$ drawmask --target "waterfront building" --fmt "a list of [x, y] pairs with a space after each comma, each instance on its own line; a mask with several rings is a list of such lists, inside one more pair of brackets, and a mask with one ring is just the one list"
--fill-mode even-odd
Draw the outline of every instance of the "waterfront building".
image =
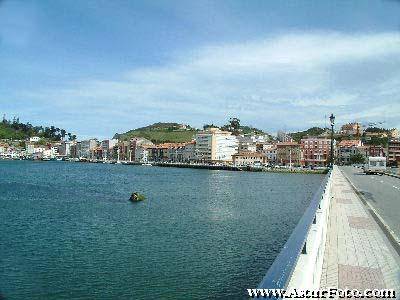
[[113, 151], [114, 147], [118, 144], [118, 140], [116, 139], [106, 139], [101, 142], [102, 156], [103, 159], [112, 159], [113, 157]]
[[35, 153], [35, 147], [34, 143], [28, 142], [26, 144], [26, 153], [27, 155], [31, 155]]
[[58, 154], [61, 156], [67, 157], [71, 156], [71, 146], [76, 142], [70, 141], [62, 141], [59, 146], [58, 149]]
[[363, 131], [361, 123], [355, 122], [354, 123], [350, 123], [342, 125], [340, 132], [342, 135], [346, 135], [361, 136], [363, 133]]
[[165, 162], [169, 160], [169, 152], [168, 150], [171, 144], [172, 143], [161, 143], [163, 144], [153, 145], [148, 147], [148, 152], [149, 150], [148, 156], [149, 161], [160, 162]]
[[74, 141], [74, 142], [75, 143], [71, 144], [70, 149], [70, 157], [73, 158], [78, 158], [79, 156], [79, 151], [81, 142]]
[[43, 146], [35, 146], [34, 149], [34, 153], [42, 153], [47, 149]]
[[90, 139], [88, 140], [84, 140], [80, 142], [78, 149], [78, 155], [80, 158], [84, 158], [88, 159], [90, 158], [91, 150], [98, 146], [98, 142], [97, 139]]
[[0, 143], [0, 154], [5, 153], [7, 148], [7, 144]]
[[233, 164], [236, 166], [260, 166], [266, 163], [266, 155], [262, 153], [254, 152], [239, 152], [239, 153], [232, 155], [233, 160]]
[[196, 159], [195, 155], [196, 143], [195, 141], [191, 141], [191, 142], [185, 144], [183, 151], [183, 161], [186, 162], [190, 162]]
[[324, 167], [328, 166], [330, 161], [331, 139], [314, 137], [310, 137], [302, 139], [300, 143], [302, 152], [302, 165], [307, 166], [324, 166]]
[[129, 141], [119, 141], [117, 147], [118, 145], [118, 154], [119, 160], [125, 161], [129, 161], [130, 159], [131, 152], [130, 143]]
[[135, 149], [135, 162], [147, 163], [149, 160], [149, 151], [148, 146], [144, 145], [142, 146], [137, 146]]
[[257, 150], [257, 145], [256, 138], [251, 136], [239, 136], [237, 137], [238, 141], [238, 151], [241, 152], [256, 152]]
[[104, 156], [103, 154], [103, 150], [101, 146], [102, 145], [99, 145], [94, 148], [90, 150], [90, 158], [96, 160], [102, 160]]
[[388, 165], [400, 166], [400, 139], [393, 139], [389, 141], [388, 146]]
[[296, 166], [300, 165], [301, 161], [301, 153], [300, 144], [296, 142], [282, 142], [276, 144], [276, 159], [278, 164], [283, 165]]
[[168, 160], [174, 162], [183, 162], [183, 155], [184, 151], [185, 143], [171, 143], [168, 148]]
[[232, 135], [232, 133], [227, 131], [222, 131], [217, 128], [210, 128], [197, 134], [196, 135], [196, 156], [197, 160], [204, 161], [232, 161], [232, 155], [238, 152], [238, 141], [236, 136]]
[[263, 147], [262, 151], [266, 156], [266, 158], [269, 164], [273, 165], [276, 164], [277, 160], [277, 149], [276, 144], [264, 144]]
[[136, 153], [136, 148], [139, 147], [146, 145], [149, 146], [155, 145], [149, 140], [141, 137], [135, 137], [130, 139], [130, 160], [132, 161], [136, 161], [136, 157], [135, 159]]
[[359, 153], [364, 154], [358, 150], [362, 150], [361, 146], [363, 146], [361, 140], [343, 140], [338, 144], [337, 153], [337, 159], [339, 164], [342, 164], [346, 165], [351, 163], [350, 158], [355, 155]]

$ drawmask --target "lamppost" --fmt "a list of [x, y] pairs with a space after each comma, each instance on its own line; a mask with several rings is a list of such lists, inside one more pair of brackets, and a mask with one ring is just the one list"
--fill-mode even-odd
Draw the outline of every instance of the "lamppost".
[[334, 125], [335, 117], [332, 112], [330, 118], [329, 116], [331, 127], [331, 140], [330, 163], [330, 167], [333, 168], [334, 159], [333, 156], [333, 141], [334, 129]]

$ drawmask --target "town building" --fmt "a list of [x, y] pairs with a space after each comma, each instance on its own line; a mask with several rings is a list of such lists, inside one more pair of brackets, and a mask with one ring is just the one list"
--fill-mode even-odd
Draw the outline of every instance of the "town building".
[[136, 161], [136, 148], [143, 146], [151, 146], [155, 145], [149, 140], [145, 138], [139, 137], [134, 137], [130, 139], [130, 146], [129, 144], [130, 150], [130, 160], [132, 161]]
[[137, 146], [135, 149], [135, 162], [147, 163], [149, 160], [149, 151], [148, 146], [144, 145], [140, 146]]
[[183, 151], [183, 161], [186, 162], [190, 162], [195, 160], [196, 158], [196, 143], [195, 141], [191, 141], [191, 142], [185, 144]]
[[276, 144], [265, 144], [264, 143], [262, 152], [266, 155], [266, 158], [268, 162], [268, 164], [273, 165], [275, 165], [277, 161], [277, 149]]
[[39, 142], [40, 138], [41, 137], [35, 136], [31, 137], [29, 139], [30, 142]]
[[30, 142], [27, 142], [26, 145], [26, 154], [29, 156], [34, 154], [35, 152], [35, 147], [34, 143]]
[[78, 149], [78, 157], [83, 158], [89, 159], [91, 154], [91, 150], [98, 146], [98, 142], [97, 139], [90, 139], [88, 140], [84, 140], [80, 142]]
[[388, 146], [388, 165], [400, 167], [400, 140], [398, 139], [393, 139], [389, 141]]
[[71, 146], [77, 142], [74, 141], [62, 141], [59, 146], [58, 149], [58, 154], [61, 156], [66, 157], [70, 157], [71, 155]]
[[169, 161], [169, 148], [171, 145], [171, 143], [163, 143], [161, 144], [149, 146], [147, 148], [149, 152], [148, 155], [148, 160], [154, 162], [164, 162]]
[[265, 154], [256, 152], [239, 152], [239, 153], [232, 155], [233, 160], [233, 164], [236, 166], [260, 166], [266, 163], [266, 158]]
[[183, 162], [183, 156], [185, 145], [185, 143], [171, 143], [168, 148], [168, 160], [172, 162]]
[[396, 128], [392, 128], [394, 129], [390, 129], [389, 134], [391, 138], [395, 140], [395, 139], [399, 139], [400, 137], [400, 133], [398, 129]]
[[277, 132], [277, 138], [279, 142], [293, 142], [293, 140], [291, 136], [285, 133], [285, 132], [280, 130], [280, 131]]
[[250, 136], [239, 136], [237, 137], [238, 141], [238, 151], [241, 152], [256, 152], [257, 148], [256, 144], [257, 142]]
[[302, 152], [302, 165], [307, 166], [323, 166], [325, 167], [329, 165], [330, 161], [331, 139], [314, 137], [310, 137], [301, 139], [300, 143]]
[[103, 160], [104, 154], [103, 155], [103, 150], [101, 146], [102, 145], [97, 145], [97, 146], [90, 150], [90, 159], [97, 160]]
[[130, 141], [119, 141], [117, 145], [118, 147], [118, 159], [124, 161], [130, 161], [131, 153]]
[[337, 153], [337, 163], [339, 164], [346, 165], [351, 163], [351, 157], [359, 153], [360, 147], [363, 146], [361, 140], [343, 140], [338, 144]]
[[355, 122], [354, 123], [350, 123], [342, 125], [341, 128], [340, 132], [342, 135], [346, 135], [361, 136], [363, 133], [363, 131], [361, 123]]
[[368, 156], [375, 157], [387, 157], [387, 148], [386, 148], [381, 145], [368, 145]]
[[375, 132], [365, 131], [364, 134], [365, 140], [368, 141], [372, 140], [374, 138], [387, 138], [388, 136], [388, 134], [387, 133], [383, 131], [379, 132]]
[[203, 131], [196, 134], [196, 154], [197, 160], [204, 161], [232, 161], [232, 155], [238, 153], [238, 141], [236, 136], [232, 135], [232, 133], [227, 131], [222, 131], [217, 128], [210, 128], [207, 130]]
[[282, 142], [276, 144], [276, 158], [277, 164], [283, 165], [286, 166], [286, 165], [291, 166], [296, 166], [300, 165], [302, 156], [301, 151], [300, 144], [296, 142]]
[[118, 140], [116, 139], [106, 139], [101, 142], [102, 156], [103, 159], [105, 159], [109, 160], [115, 158], [114, 156], [113, 158], [114, 151], [114, 147], [118, 144]]

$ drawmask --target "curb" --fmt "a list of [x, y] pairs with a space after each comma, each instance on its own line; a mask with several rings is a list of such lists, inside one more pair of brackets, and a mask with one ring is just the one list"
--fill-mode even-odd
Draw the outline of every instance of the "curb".
[[361, 201], [366, 207], [368, 211], [377, 223], [382, 230], [385, 235], [386, 236], [396, 252], [400, 257], [400, 239], [390, 228], [379, 214], [365, 198], [361, 193], [354, 185], [348, 177], [339, 169], [339, 170], [344, 177], [349, 183], [354, 191]]

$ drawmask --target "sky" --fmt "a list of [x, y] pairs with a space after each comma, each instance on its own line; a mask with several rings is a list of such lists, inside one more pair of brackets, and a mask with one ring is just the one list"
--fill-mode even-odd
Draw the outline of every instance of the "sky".
[[161, 121], [184, 123], [200, 128], [207, 123], [222, 125], [231, 117], [238, 117], [242, 122], [275, 134], [276, 130], [295, 131], [315, 126], [325, 126], [331, 112], [335, 115], [337, 125], [355, 121], [363, 123], [384, 122], [382, 126], [400, 128], [400, 1], [391, 0], [313, 1], [266, 1], [262, 0], [188, 1], [138, 1], [0, 0], [0, 112], [10, 118], [17, 115], [22, 121], [45, 126], [54, 125], [76, 134], [81, 138], [108, 138], [125, 131]]

